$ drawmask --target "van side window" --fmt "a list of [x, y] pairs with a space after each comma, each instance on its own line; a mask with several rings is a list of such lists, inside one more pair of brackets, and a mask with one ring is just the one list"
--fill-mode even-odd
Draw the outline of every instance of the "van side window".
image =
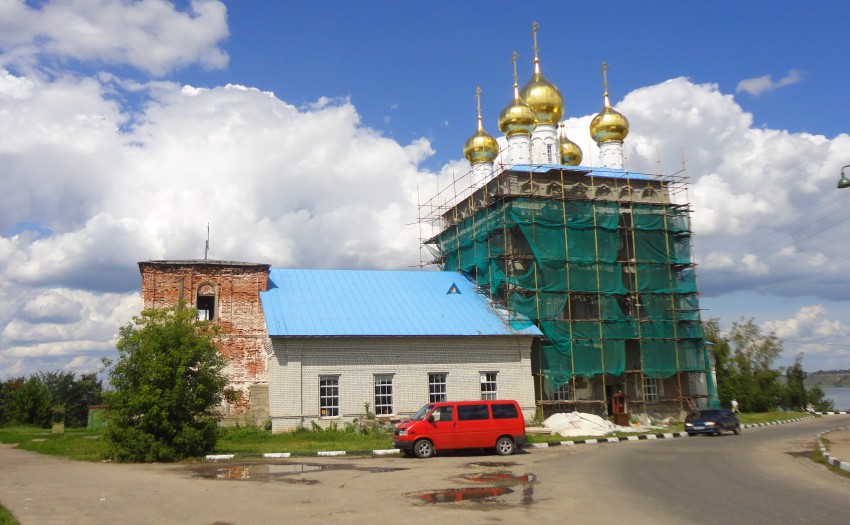
[[518, 413], [515, 405], [511, 404], [492, 404], [491, 407], [494, 419], [514, 419], [518, 417]]
[[433, 413], [434, 421], [437, 422], [451, 421], [453, 413], [453, 406], [445, 406], [436, 408]]
[[486, 404], [476, 404], [474, 405], [458, 405], [458, 420], [484, 420], [489, 419], [489, 411]]

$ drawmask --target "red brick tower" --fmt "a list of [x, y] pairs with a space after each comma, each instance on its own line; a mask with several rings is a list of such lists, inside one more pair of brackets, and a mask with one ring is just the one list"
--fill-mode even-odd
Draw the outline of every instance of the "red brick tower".
[[225, 370], [230, 382], [230, 386], [241, 393], [241, 400], [234, 404], [221, 407], [227, 423], [263, 423], [268, 416], [268, 382], [265, 346], [267, 334], [259, 292], [267, 290], [270, 265], [265, 264], [201, 259], [203, 260], [164, 260], [139, 262], [142, 284], [143, 308], [148, 309], [176, 306], [182, 300], [186, 305], [199, 309], [199, 317], [213, 321], [222, 329], [219, 339], [222, 353], [229, 363]]

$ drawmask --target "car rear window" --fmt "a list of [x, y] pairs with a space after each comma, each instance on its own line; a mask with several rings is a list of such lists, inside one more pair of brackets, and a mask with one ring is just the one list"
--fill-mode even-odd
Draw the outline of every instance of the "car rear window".
[[506, 403], [504, 404], [492, 404], [491, 407], [494, 419], [513, 419], [518, 417], [518, 413], [515, 404]]
[[477, 404], [473, 405], [457, 405], [457, 412], [458, 420], [484, 420], [489, 419], [489, 412], [486, 404]]

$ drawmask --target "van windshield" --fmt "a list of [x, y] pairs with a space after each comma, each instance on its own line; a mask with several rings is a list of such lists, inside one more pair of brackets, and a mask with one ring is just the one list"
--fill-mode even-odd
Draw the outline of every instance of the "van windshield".
[[423, 406], [419, 411], [410, 418], [412, 420], [424, 420], [426, 415], [431, 411], [434, 405], [430, 404], [426, 404], [428, 405]]

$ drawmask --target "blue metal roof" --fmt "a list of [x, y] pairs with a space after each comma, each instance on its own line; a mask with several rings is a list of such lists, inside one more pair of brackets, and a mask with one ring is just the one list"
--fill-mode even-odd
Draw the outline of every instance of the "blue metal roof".
[[622, 179], [639, 180], [654, 180], [655, 177], [640, 173], [630, 172], [623, 169], [597, 167], [577, 166], [572, 166], [549, 164], [536, 164], [532, 165], [524, 164], [517, 164], [509, 167], [508, 171], [540, 173], [545, 173], [554, 170], [558, 170], [579, 172], [590, 176]]
[[492, 307], [488, 299], [475, 291], [474, 284], [459, 272], [271, 269], [269, 290], [260, 294], [269, 336], [410, 336], [543, 335], [534, 325], [518, 330], [512, 328], [503, 314]]

